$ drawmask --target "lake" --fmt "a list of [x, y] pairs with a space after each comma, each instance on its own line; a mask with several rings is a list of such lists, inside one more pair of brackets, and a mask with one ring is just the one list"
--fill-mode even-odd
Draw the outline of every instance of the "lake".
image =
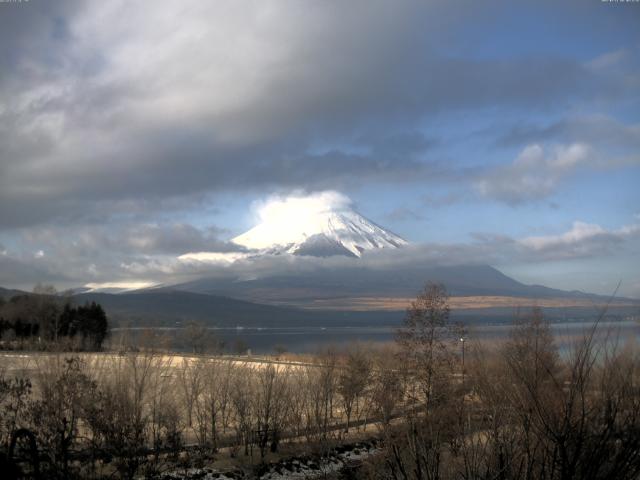
[[[208, 329], [213, 338], [224, 343], [228, 351], [250, 349], [252, 353], [263, 354], [273, 353], [276, 346], [289, 352], [300, 353], [314, 353], [329, 346], [341, 348], [355, 342], [380, 344], [394, 341], [397, 326], [360, 326], [294, 327], [270, 328], [243, 327], [213, 328]], [[623, 344], [629, 341], [640, 341], [640, 323], [633, 321], [601, 322], [598, 331], [598, 337]], [[551, 323], [552, 330], [561, 351], [568, 351], [573, 342], [592, 327], [592, 322]], [[512, 326], [503, 325], [473, 325], [466, 336], [468, 341], [495, 342], [505, 341]], [[156, 332], [160, 331], [174, 339], [177, 346], [183, 333], [181, 328], [155, 328]], [[125, 330], [140, 332], [148, 329], [140, 328], [127, 329]], [[119, 331], [125, 329], [113, 329]]]

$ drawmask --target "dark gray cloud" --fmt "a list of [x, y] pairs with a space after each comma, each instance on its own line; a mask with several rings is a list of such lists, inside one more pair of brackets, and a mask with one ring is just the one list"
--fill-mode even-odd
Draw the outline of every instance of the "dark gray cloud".
[[[491, 13], [503, 10], [500, 2], [332, 1], [304, 5], [296, 0], [261, 1], [248, 6], [236, 0], [211, 2], [97, 2], [31, 0], [27, 2], [0, 4], [0, 236], [0, 285], [52, 281], [67, 285], [132, 279], [176, 280], [210, 272], [212, 266], [178, 261], [179, 254], [195, 251], [235, 252], [238, 248], [222, 240], [223, 232], [175, 221], [220, 207], [221, 193], [262, 194], [275, 191], [334, 189], [346, 191], [377, 184], [447, 187], [424, 199], [431, 208], [484, 198], [515, 204], [540, 200], [551, 195], [582, 166], [638, 164], [638, 126], [603, 115], [576, 114], [552, 123], [520, 123], [510, 129], [489, 132], [500, 147], [532, 148], [537, 144], [542, 151], [490, 169], [442, 151], [445, 133], [429, 134], [429, 128], [448, 116], [491, 111], [491, 118], [516, 111], [539, 113], [564, 109], [563, 105], [601, 106], [616, 101], [639, 101], [638, 62], [633, 50], [611, 52], [587, 61], [564, 55], [486, 55], [465, 36], [470, 25], [481, 24], [489, 31], [500, 20]], [[449, 254], [458, 261], [521, 259], [534, 254], [546, 258], [565, 247], [534, 249], [509, 238], [476, 238], [473, 244], [429, 245], [391, 254], [394, 261], [409, 261], [413, 253], [430, 262], [444, 261]], [[251, 274], [252, 270], [268, 269], [271, 259], [215, 267], [215, 272]], [[589, 155], [567, 162], [564, 150], [583, 144], [589, 152], [612, 147], [614, 155]], [[390, 205], [387, 219], [416, 221], [421, 215], [415, 209]], [[604, 251], [618, 236], [601, 235], [586, 251]], [[301, 259], [294, 268], [316, 268], [316, 260]], [[387, 252], [369, 262], [385, 264]], [[555, 1], [542, 6], [557, 11]]]
[[183, 275], [194, 274], [197, 270], [180, 269], [179, 255], [194, 251], [245, 252], [244, 248], [219, 238], [225, 233], [215, 228], [200, 229], [185, 223], [150, 224], [134, 222], [111, 223], [107, 225], [98, 224], [77, 226], [70, 230], [63, 226], [46, 226], [23, 229], [14, 243], [14, 247], [0, 246], [0, 285], [13, 285], [25, 288], [41, 281], [50, 282], [67, 287], [76, 287], [92, 282], [130, 281], [140, 275], [147, 281], [150, 270], [143, 272], [141, 265], [148, 270], [154, 267], [158, 282]]
[[[430, 116], [459, 109], [508, 107], [547, 108], [559, 100], [589, 96], [594, 83], [602, 82], [603, 72], [593, 66], [562, 58], [517, 58], [506, 60], [452, 57], [437, 49], [438, 40], [461, 21], [452, 17], [446, 3], [405, 2], [338, 5], [329, 1], [308, 10], [292, 2], [259, 4], [248, 11], [238, 5], [195, 3], [187, 10], [178, 2], [149, 6], [133, 2], [94, 4], [28, 2], [28, 6], [3, 7], [2, 60], [0, 134], [0, 228], [34, 224], [97, 210], [109, 211], [124, 198], [144, 204], [150, 210], [167, 200], [239, 188], [263, 190], [275, 187], [318, 188], [354, 187], [364, 180], [386, 182], [428, 181], [436, 177], [428, 149], [438, 142], [415, 131], [415, 124]], [[486, 8], [469, 1], [468, 15]], [[216, 20], [224, 8], [225, 24]]]
[[71, 235], [65, 233], [64, 228], [52, 227], [29, 229], [22, 236], [22, 247], [44, 248], [51, 253], [68, 257], [79, 255], [87, 258], [105, 251], [113, 254], [122, 253], [130, 255], [157, 255], [166, 254], [179, 255], [194, 251], [212, 251], [227, 252], [244, 250], [236, 245], [219, 239], [220, 230], [214, 228], [200, 229], [188, 224], [180, 223], [151, 224], [130, 223], [105, 226], [86, 226], [75, 228]]
[[0, 256], [0, 285], [21, 288], [29, 290], [35, 285], [39, 283], [49, 283], [59, 285], [65, 285], [76, 284], [77, 281], [73, 275], [67, 275], [64, 270], [60, 270], [51, 265], [46, 262], [38, 262], [34, 254], [31, 258], [17, 258], [9, 253]]
[[[21, 5], [3, 5], [0, 18], [0, 85], [4, 86], [10, 81], [18, 81], [17, 74], [24, 73], [30, 73], [24, 80], [28, 87], [28, 82], [35, 79], [35, 73], [42, 73], [46, 69], [53, 73], [63, 68], [67, 50], [73, 40], [67, 20], [78, 15], [86, 3], [76, 0], [61, 0], [56, 2], [25, 2]], [[49, 48], [42, 48], [45, 44]]]
[[426, 219], [425, 215], [420, 211], [403, 206], [404, 207], [399, 207], [392, 210], [385, 215], [385, 219], [392, 221], [421, 221]]

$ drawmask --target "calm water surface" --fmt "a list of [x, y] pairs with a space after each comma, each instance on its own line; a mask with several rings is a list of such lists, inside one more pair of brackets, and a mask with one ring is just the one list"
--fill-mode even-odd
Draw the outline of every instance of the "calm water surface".
[[[210, 333], [219, 341], [223, 341], [227, 349], [231, 350], [240, 346], [251, 349], [252, 353], [273, 353], [275, 347], [280, 347], [290, 352], [303, 353], [314, 353], [327, 346], [344, 347], [353, 342], [378, 343], [393, 342], [398, 326], [344, 326], [342, 327], [297, 327], [275, 328], [210, 328]], [[633, 321], [619, 321], [615, 322], [602, 322], [598, 329], [597, 337], [623, 345], [630, 341], [640, 342], [640, 323]], [[568, 351], [573, 343], [593, 327], [591, 322], [575, 322], [571, 323], [552, 324], [552, 330], [561, 351]], [[469, 328], [467, 336], [468, 341], [497, 342], [505, 340], [508, 336], [511, 325], [477, 325]], [[171, 336], [179, 338], [182, 330], [173, 328], [161, 329]]]

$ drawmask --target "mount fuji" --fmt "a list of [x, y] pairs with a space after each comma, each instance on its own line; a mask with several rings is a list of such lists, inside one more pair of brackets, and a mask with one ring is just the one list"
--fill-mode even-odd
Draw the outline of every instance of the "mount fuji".
[[286, 201], [273, 202], [262, 210], [260, 223], [248, 231], [232, 239], [233, 242], [250, 250], [271, 254], [289, 254], [322, 257], [341, 255], [360, 257], [364, 251], [385, 248], [400, 248], [409, 242], [364, 217], [351, 208], [350, 204], [332, 199], [318, 199], [311, 197], [294, 203]]

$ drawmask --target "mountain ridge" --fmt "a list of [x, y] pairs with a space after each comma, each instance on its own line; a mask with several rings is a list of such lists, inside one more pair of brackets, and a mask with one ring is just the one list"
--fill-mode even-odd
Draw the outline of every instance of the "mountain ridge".
[[[117, 294], [92, 292], [73, 295], [72, 300], [78, 304], [95, 301], [104, 307], [113, 327], [121, 326], [140, 327], [180, 327], [193, 320], [213, 327], [232, 328], [275, 328], [309, 326], [349, 326], [400, 325], [406, 305], [399, 303], [397, 309], [370, 309], [357, 311], [349, 308], [342, 309], [329, 306], [319, 310], [306, 308], [302, 305], [261, 303], [227, 296], [189, 292], [166, 286], [152, 289]], [[452, 320], [470, 324], [479, 323], [504, 323], [512, 320], [514, 313], [514, 306], [475, 306], [452, 309]], [[561, 321], [572, 318], [590, 319], [598, 315], [599, 308], [580, 306], [576, 307], [543, 307], [546, 316], [552, 321]], [[640, 300], [633, 300], [631, 305], [612, 304], [607, 314], [621, 318], [627, 315], [637, 315]], [[0, 288], [0, 295], [27, 294], [27, 292]], [[599, 297], [604, 304], [607, 297]]]
[[444, 284], [451, 295], [461, 296], [480, 295], [498, 295], [537, 298], [585, 297], [598, 298], [607, 298], [602, 296], [576, 291], [570, 292], [538, 285], [526, 285], [511, 278], [489, 265], [477, 265], [443, 266], [431, 267], [417, 265], [396, 272], [380, 271], [359, 266], [336, 269], [321, 269], [312, 274], [295, 272], [248, 280], [236, 279], [204, 278], [171, 286], [179, 290], [232, 296], [236, 298], [249, 298], [253, 300], [286, 302], [286, 300], [318, 299], [367, 296], [400, 297], [414, 297], [425, 283], [429, 281]]

